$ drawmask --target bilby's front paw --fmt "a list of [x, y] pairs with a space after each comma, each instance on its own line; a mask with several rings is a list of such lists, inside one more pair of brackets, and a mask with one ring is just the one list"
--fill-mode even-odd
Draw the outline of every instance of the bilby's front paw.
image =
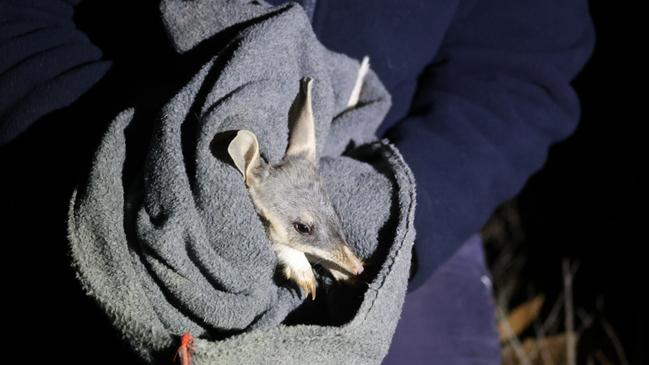
[[284, 264], [282, 271], [285, 277], [290, 280], [294, 282], [304, 291], [306, 296], [311, 296], [312, 300], [315, 300], [316, 296], [316, 289], [317, 283], [313, 272], [311, 267], [306, 268], [300, 267], [294, 267]]
[[317, 282], [311, 266], [306, 257], [302, 252], [281, 244], [277, 244], [273, 247], [277, 255], [279, 264], [282, 266], [282, 273], [285, 278], [294, 282], [304, 291], [306, 296], [311, 296], [312, 300], [315, 300]]

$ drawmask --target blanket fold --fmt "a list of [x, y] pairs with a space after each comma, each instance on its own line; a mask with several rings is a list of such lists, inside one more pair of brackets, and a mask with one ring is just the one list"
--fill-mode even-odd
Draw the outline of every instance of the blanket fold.
[[[77, 189], [71, 200], [68, 225], [72, 259], [84, 289], [94, 298], [126, 340], [147, 362], [161, 360], [185, 330], [197, 336], [194, 363], [379, 363], [387, 351], [397, 321], [406, 289], [414, 231], [414, 179], [397, 150], [385, 141], [378, 141], [375, 132], [390, 106], [390, 97], [371, 70], [365, 79], [357, 107], [346, 107], [359, 69], [359, 62], [326, 49], [317, 41], [305, 12], [296, 4], [274, 8], [260, 2], [168, 0], [161, 3], [161, 14], [171, 42], [180, 55], [226, 30], [232, 37], [225, 47], [214, 50], [214, 56], [194, 72], [193, 76], [162, 108], [146, 141], [126, 138], [139, 106], [124, 111], [112, 121], [97, 149], [87, 180]], [[241, 176], [223, 152], [235, 131], [246, 128], [257, 135], [262, 156], [273, 165], [281, 160], [287, 147], [289, 111], [303, 77], [313, 78], [313, 106], [320, 171], [333, 204], [341, 217], [349, 243], [361, 257], [370, 263], [360, 286], [338, 290], [332, 285], [326, 297], [329, 310], [315, 318], [304, 317], [298, 326], [281, 324], [305, 301], [301, 291], [276, 275], [276, 260], [260, 220], [245, 189]], [[146, 157], [134, 164], [127, 151], [130, 144], [146, 145]], [[125, 166], [129, 163], [143, 166], [135, 175]]]

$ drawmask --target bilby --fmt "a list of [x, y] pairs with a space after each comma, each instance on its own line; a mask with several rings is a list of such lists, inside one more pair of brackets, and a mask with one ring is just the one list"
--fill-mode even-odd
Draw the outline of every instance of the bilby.
[[323, 265], [337, 281], [345, 281], [363, 272], [363, 263], [348, 246], [342, 227], [341, 221], [323, 186], [322, 180], [318, 172], [314, 118], [312, 109], [311, 96], [312, 80], [307, 78], [301, 81], [300, 90], [295, 104], [297, 112], [293, 117], [288, 146], [283, 158], [277, 165], [271, 165], [263, 160], [260, 154], [258, 140], [253, 132], [240, 129], [228, 147], [228, 152], [238, 170], [242, 173], [246, 187], [255, 208], [265, 226], [267, 235], [276, 254], [283, 275], [288, 279], [295, 282], [310, 297], [315, 300], [317, 283], [310, 263]]

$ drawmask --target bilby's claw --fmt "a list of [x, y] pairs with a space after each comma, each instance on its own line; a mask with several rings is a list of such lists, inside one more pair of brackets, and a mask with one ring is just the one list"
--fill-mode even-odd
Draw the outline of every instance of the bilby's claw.
[[304, 291], [306, 296], [308, 297], [310, 295], [312, 300], [315, 300], [316, 296], [316, 283], [314, 280], [313, 282], [309, 282], [305, 284], [302, 285], [306, 285], [301, 287]]
[[278, 260], [282, 267], [282, 272], [285, 278], [294, 282], [305, 292], [305, 296], [311, 296], [312, 300], [315, 300], [317, 282], [311, 266], [304, 253], [282, 244], [275, 244], [273, 248], [277, 254]]
[[306, 297], [311, 296], [312, 300], [315, 300], [316, 296], [316, 292], [317, 282], [310, 266], [306, 267], [298, 267], [285, 265], [283, 271], [284, 275], [287, 279], [292, 281], [296, 283], [304, 292]]

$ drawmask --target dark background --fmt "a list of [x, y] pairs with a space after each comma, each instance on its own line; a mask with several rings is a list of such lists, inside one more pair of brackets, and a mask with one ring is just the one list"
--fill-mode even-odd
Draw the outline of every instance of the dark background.
[[[526, 296], [525, 291], [546, 294], [545, 314], [562, 289], [561, 261], [565, 258], [580, 264], [573, 283], [575, 306], [596, 317], [607, 320], [615, 330], [621, 341], [630, 364], [649, 364], [649, 301], [647, 296], [649, 272], [646, 210], [648, 157], [646, 125], [649, 120], [646, 111], [649, 100], [649, 61], [646, 54], [649, 43], [645, 18], [638, 2], [634, 5], [591, 0], [591, 12], [596, 29], [596, 46], [593, 56], [574, 83], [582, 102], [583, 117], [577, 131], [566, 140], [552, 147], [545, 167], [531, 178], [515, 201], [523, 241], [518, 249], [527, 258], [520, 274], [528, 288], [520, 288], [518, 303]], [[605, 353], [611, 354], [610, 338], [601, 333], [583, 339], [591, 349], [603, 348]]]

